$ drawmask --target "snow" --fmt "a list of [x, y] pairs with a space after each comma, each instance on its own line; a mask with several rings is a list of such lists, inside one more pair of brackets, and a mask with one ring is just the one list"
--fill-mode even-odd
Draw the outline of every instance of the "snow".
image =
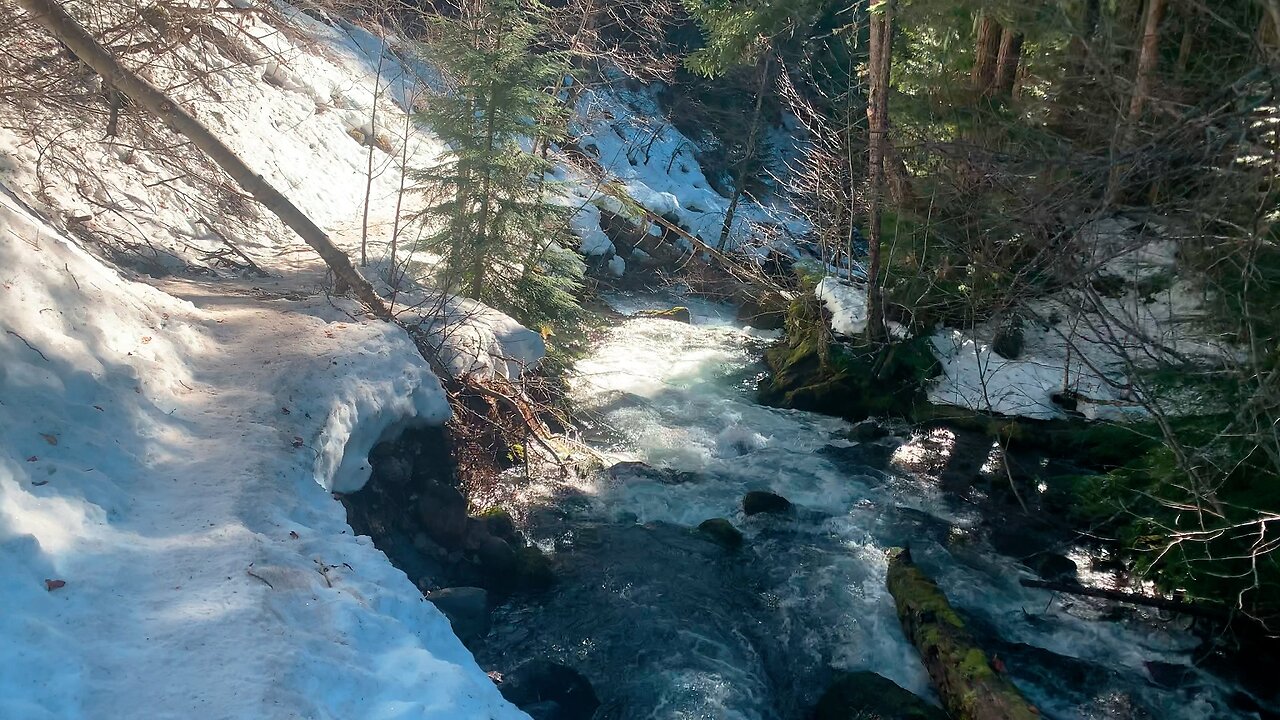
[[865, 331], [868, 319], [868, 313], [866, 289], [831, 276], [822, 278], [815, 288], [815, 294], [831, 314], [830, 324], [833, 331], [838, 334], [850, 337], [857, 335]]
[[[298, 238], [232, 187], [189, 147], [125, 114], [120, 138], [102, 138], [101, 118], [43, 105], [20, 108], [0, 107], [0, 358], [0, 608], [0, 718], [520, 718], [453, 634], [448, 622], [367, 538], [354, 536], [333, 493], [357, 490], [368, 478], [367, 452], [375, 443], [411, 425], [443, 423], [450, 413], [441, 384], [402, 328], [367, 317], [353, 302], [325, 297], [324, 266]], [[337, 245], [358, 256], [370, 145], [376, 143], [369, 209], [370, 272], [385, 266], [406, 149], [408, 171], [431, 169], [446, 149], [429, 131], [401, 137], [407, 107], [424, 100], [419, 81], [433, 83], [429, 68], [396, 59], [379, 38], [353, 25], [328, 25], [282, 7], [294, 19], [286, 26], [253, 13], [209, 17], [242, 52], [196, 38], [180, 55], [207, 73], [201, 83], [186, 82], [181, 64], [135, 54], [154, 79], [331, 234]], [[517, 377], [546, 353], [542, 337], [495, 310], [468, 301], [425, 320], [450, 329], [446, 364], [454, 371]], [[226, 249], [225, 236], [272, 277], [250, 276], [209, 256]], [[101, 89], [88, 79], [81, 90], [90, 103]]]
[[[628, 218], [638, 225], [646, 225], [645, 218], [627, 207], [616, 195], [621, 195], [654, 215], [668, 219], [712, 247], [721, 246], [721, 230], [731, 200], [717, 192], [703, 172], [696, 155], [702, 145], [678, 131], [665, 116], [657, 99], [658, 85], [641, 90], [587, 89], [578, 96], [576, 119], [571, 128], [577, 146], [589, 158], [577, 164], [595, 166], [590, 173], [578, 168], [562, 168], [557, 178], [572, 180], [565, 203], [579, 209], [572, 226], [580, 241], [583, 254], [607, 256], [615, 249], [594, 233], [599, 227], [600, 209]], [[786, 236], [800, 236], [808, 227], [790, 214], [746, 197], [739, 204], [730, 233], [729, 248], [745, 251], [761, 241], [757, 231], [764, 226], [779, 229]], [[650, 226], [643, 229], [662, 235], [661, 229]], [[603, 173], [603, 183], [593, 175]]]
[[[0, 585], [0, 716], [18, 718], [157, 717], [523, 718], [504, 702], [435, 608], [367, 539], [354, 537], [329, 489], [354, 489], [368, 472], [351, 459], [397, 423], [443, 421], [449, 411], [438, 383], [405, 335], [391, 324], [352, 320], [322, 300], [267, 302], [200, 281], [167, 282], [169, 293], [116, 274], [6, 193], [0, 195], [0, 437], [0, 561], [7, 581]], [[47, 591], [46, 580], [62, 580], [66, 586]]]
[[[1176, 273], [1177, 241], [1161, 234], [1137, 241], [1138, 224], [1121, 218], [1105, 218], [1087, 225], [1081, 234], [1092, 276], [1117, 278], [1125, 284], [1118, 297], [1088, 297], [1079, 289], [1068, 289], [1024, 304], [1023, 349], [1016, 359], [1003, 358], [990, 348], [998, 323], [987, 322], [967, 332], [951, 328], [938, 329], [930, 338], [944, 373], [927, 392], [930, 402], [1001, 414], [1043, 419], [1066, 417], [1067, 410], [1051, 400], [1055, 393], [1070, 393], [1077, 401], [1076, 411], [1089, 419], [1124, 421], [1146, 417], [1145, 405], [1154, 400], [1143, 396], [1141, 385], [1130, 382], [1131, 367], [1149, 368], [1161, 361], [1189, 359], [1221, 362], [1235, 357], [1237, 350], [1204, 330], [1205, 292]], [[1164, 399], [1163, 411], [1173, 413], [1203, 409], [1213, 398], [1186, 397], [1170, 407]], [[1168, 276], [1168, 288], [1150, 293], [1139, 291], [1138, 282]]]

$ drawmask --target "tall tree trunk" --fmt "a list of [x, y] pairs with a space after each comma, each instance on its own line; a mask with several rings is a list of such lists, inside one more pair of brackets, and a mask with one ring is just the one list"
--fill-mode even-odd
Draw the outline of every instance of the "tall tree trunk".
[[[481, 201], [472, 251], [471, 266], [469, 270], [469, 297], [480, 301], [484, 288], [487, 255], [486, 246], [490, 241], [489, 224], [491, 215], [492, 195], [492, 182], [494, 171], [494, 156], [496, 145], [495, 114], [498, 102], [498, 89], [495, 83], [490, 83], [486, 103], [484, 128], [486, 145], [485, 159], [486, 165], [481, 185]], [[494, 54], [500, 53], [502, 34], [498, 33]]]
[[883, 188], [885, 181], [885, 162], [888, 122], [887, 94], [889, 85], [893, 12], [896, 0], [878, 0], [871, 8], [870, 42], [869, 55], [870, 83], [867, 110], [869, 125], [869, 192], [867, 292], [868, 315], [867, 336], [869, 341], [878, 342], [884, 339], [883, 305], [880, 282]]
[[1023, 42], [1023, 36], [1009, 27], [1003, 27], [1000, 40], [997, 61], [996, 73], [993, 88], [995, 93], [1007, 96], [1012, 96], [1021, 58], [1021, 50]]
[[175, 132], [185, 136], [243, 188], [295, 232], [324, 260], [339, 282], [350, 286], [362, 302], [379, 317], [390, 319], [390, 309], [351, 261], [309, 217], [252, 169], [206, 127], [150, 83], [124, 67], [100, 44], [53, 0], [18, 0], [18, 5], [30, 13], [33, 19], [101, 76], [106, 84], [124, 93], [139, 106], [151, 112]]
[[[1133, 89], [1127, 113], [1119, 132], [1115, 155], [1120, 156], [1130, 151], [1136, 136], [1137, 128], [1150, 93], [1154, 74], [1159, 58], [1159, 30], [1167, 0], [1148, 0], [1147, 11], [1144, 22], [1142, 40]], [[1128, 163], [1113, 159], [1107, 190], [1107, 201], [1114, 201], [1119, 195]]]
[[771, 58], [767, 53], [764, 58], [751, 122], [744, 155], [736, 174], [730, 204], [727, 210], [719, 239], [719, 248], [725, 249], [740, 200], [745, 188], [746, 179], [757, 145], [765, 94], [770, 76]]
[[1196, 7], [1184, 3], [1182, 9], [1182, 35], [1179, 48], [1179, 52], [1175, 66], [1175, 73], [1179, 78], [1185, 74], [1188, 68], [1194, 45], [1197, 23], [1199, 14]]
[[975, 62], [971, 74], [971, 78], [974, 89], [980, 94], [985, 95], [989, 93], [995, 81], [996, 66], [1002, 32], [999, 22], [989, 15], [983, 14], [980, 19], [975, 46]]

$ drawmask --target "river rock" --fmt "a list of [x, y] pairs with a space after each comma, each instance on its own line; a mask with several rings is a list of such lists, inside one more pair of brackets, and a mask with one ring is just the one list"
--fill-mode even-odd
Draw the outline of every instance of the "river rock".
[[495, 507], [486, 510], [478, 515], [479, 519], [483, 521], [489, 534], [508, 541], [518, 538], [514, 521], [509, 513], [501, 507]]
[[859, 442], [871, 442], [886, 437], [891, 433], [877, 421], [868, 419], [854, 424], [845, 435], [850, 439]]
[[744, 497], [742, 503], [744, 514], [749, 516], [761, 513], [784, 513], [791, 509], [792, 505], [786, 498], [768, 491], [754, 490], [748, 492]]
[[1026, 564], [1047, 581], [1072, 581], [1077, 579], [1078, 568], [1075, 562], [1063, 555], [1047, 552], [1040, 552], [1027, 559]]
[[450, 621], [453, 631], [464, 644], [468, 644], [485, 636], [489, 632], [490, 620], [487, 591], [481, 588], [471, 587], [456, 587], [437, 590], [425, 593], [426, 599], [432, 602]]
[[947, 714], [889, 680], [873, 672], [840, 672], [822, 696], [812, 715], [813, 720], [947, 720]]
[[760, 298], [750, 297], [744, 299], [737, 312], [737, 319], [755, 328], [765, 330], [777, 330], [785, 328], [786, 316], [786, 309], [789, 303], [786, 299], [776, 293], [770, 293]]
[[456, 549], [462, 547], [467, 531], [467, 501], [457, 489], [447, 485], [432, 483], [423, 487], [419, 496], [419, 513], [423, 528], [429, 537], [449, 549]]
[[701, 522], [696, 529], [713, 541], [729, 549], [736, 549], [743, 544], [743, 534], [727, 520], [722, 518], [714, 518]]
[[677, 485], [697, 480], [698, 476], [694, 473], [678, 471], [653, 467], [645, 463], [632, 461], [618, 462], [608, 468], [607, 473], [610, 478], [616, 482], [652, 481], [670, 485]]
[[476, 559], [483, 574], [488, 580], [485, 584], [490, 587], [500, 587], [505, 583], [510, 582], [516, 570], [518, 561], [516, 552], [508, 541], [494, 536], [488, 536], [480, 545], [476, 552]]
[[635, 313], [635, 317], [672, 320], [678, 322], [691, 323], [692, 321], [690, 310], [687, 307], [679, 306], [664, 310], [642, 310]]
[[582, 674], [567, 666], [542, 659], [535, 659], [524, 663], [503, 676], [499, 689], [505, 699], [535, 717], [547, 720], [590, 720], [601, 703], [590, 683]]

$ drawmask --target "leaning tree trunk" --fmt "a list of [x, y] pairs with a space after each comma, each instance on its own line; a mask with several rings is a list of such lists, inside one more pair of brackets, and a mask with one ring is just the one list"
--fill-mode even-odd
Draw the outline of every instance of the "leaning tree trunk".
[[908, 550], [894, 549], [889, 552], [887, 584], [906, 635], [916, 647], [946, 709], [954, 720], [1039, 720], [1039, 713], [1008, 680], [996, 671], [936, 584], [914, 565]]
[[1153, 76], [1159, 60], [1159, 30], [1165, 7], [1165, 0], [1148, 0], [1147, 11], [1144, 23], [1141, 47], [1133, 89], [1128, 110], [1118, 134], [1116, 147], [1107, 186], [1107, 200], [1112, 203], [1120, 194], [1125, 174], [1129, 164], [1120, 157], [1131, 150], [1146, 103], [1151, 91]]
[[880, 0], [871, 7], [870, 45], [869, 52], [870, 82], [867, 110], [869, 125], [869, 186], [867, 289], [868, 319], [866, 333], [869, 341], [878, 342], [884, 338], [883, 305], [880, 284], [882, 211], [888, 120], [887, 96], [890, 68], [893, 11], [895, 0]]
[[334, 245], [326, 233], [295, 205], [253, 170], [207, 128], [161, 91], [135, 73], [125, 68], [54, 0], [18, 0], [18, 5], [30, 13], [36, 21], [88, 66], [101, 75], [105, 83], [123, 93], [138, 105], [151, 112], [175, 132], [185, 136], [244, 189], [293, 230], [324, 260], [339, 282], [350, 286], [362, 302], [379, 317], [391, 318], [389, 307], [351, 262], [348, 256]]

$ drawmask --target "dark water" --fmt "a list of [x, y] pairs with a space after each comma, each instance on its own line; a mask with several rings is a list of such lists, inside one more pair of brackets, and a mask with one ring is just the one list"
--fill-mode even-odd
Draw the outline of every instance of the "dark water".
[[[1237, 690], [1189, 665], [1198, 640], [1176, 620], [1138, 611], [1110, 620], [1105, 605], [1019, 586], [1033, 572], [987, 542], [991, 522], [919, 467], [961, 461], [980, 469], [984, 452], [958, 447], [946, 431], [859, 444], [846, 438], [849, 426], [831, 418], [758, 406], [751, 393], [765, 339], [735, 327], [729, 309], [694, 305], [695, 325], [656, 320], [632, 320], [614, 329], [577, 368], [573, 398], [593, 423], [588, 442], [609, 457], [670, 469], [671, 473], [606, 473], [497, 488], [487, 502], [512, 508], [527, 532], [554, 556], [559, 579], [554, 591], [515, 599], [498, 609], [494, 629], [476, 653], [483, 666], [504, 670], [529, 657], [545, 657], [572, 666], [589, 678], [603, 703], [597, 718], [797, 718], [806, 716], [835, 669], [872, 669], [925, 698], [933, 697], [915, 650], [903, 636], [884, 584], [886, 547], [909, 544], [918, 563], [933, 575], [1016, 682], [1049, 718], [1181, 718], [1248, 717], [1227, 700]], [[796, 504], [791, 515], [743, 517], [740, 502], [745, 491], [770, 489]], [[728, 550], [692, 530], [699, 522], [716, 516], [730, 519], [747, 537], [741, 550]], [[620, 310], [631, 311], [654, 300], [619, 298]]]

